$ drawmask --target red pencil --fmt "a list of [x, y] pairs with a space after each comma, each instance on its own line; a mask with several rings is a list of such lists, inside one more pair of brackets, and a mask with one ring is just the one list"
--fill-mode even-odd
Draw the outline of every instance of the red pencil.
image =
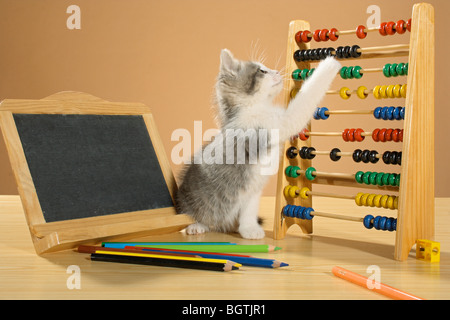
[[[83, 253], [91, 253], [89, 254], [96, 253], [97, 251], [101, 251], [122, 252], [126, 252], [131, 253], [142, 252], [142, 250], [135, 250], [134, 247], [129, 247], [124, 249], [112, 248], [108, 248], [97, 246], [80, 245], [77, 250], [78, 252]], [[200, 256], [196, 256], [185, 254], [180, 253], [176, 253], [159, 252], [154, 254], [157, 254], [170, 256], [175, 256], [192, 257], [201, 258]]]
[[125, 246], [125, 249], [135, 250], [139, 250], [148, 249], [158, 251], [180, 252], [181, 253], [185, 252], [186, 253], [200, 253], [216, 255], [234, 256], [241, 257], [252, 257], [249, 255], [245, 255], [226, 253], [207, 252], [199, 251], [179, 250], [171, 249], [167, 249], [148, 247], [139, 247], [129, 246]]

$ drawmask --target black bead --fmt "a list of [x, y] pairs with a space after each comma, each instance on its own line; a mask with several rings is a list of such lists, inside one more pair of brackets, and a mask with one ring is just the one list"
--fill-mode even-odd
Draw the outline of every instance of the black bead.
[[357, 50], [361, 48], [357, 45], [353, 45], [351, 48], [350, 53], [351, 57], [356, 58], [360, 57], [362, 53], [357, 51]]
[[353, 160], [356, 162], [360, 162], [361, 160], [361, 155], [362, 151], [363, 150], [358, 149], [354, 150], [354, 151], [352, 155]]
[[363, 151], [362, 150], [361, 157], [362, 162], [367, 163], [369, 163], [369, 158], [370, 150], [367, 150], [367, 149]]
[[291, 159], [293, 159], [297, 156], [298, 152], [298, 151], [296, 147], [292, 147], [288, 148], [286, 152], [286, 156]]
[[295, 61], [299, 62], [303, 61], [303, 57], [302, 50], [296, 50], [294, 53], [293, 57]]
[[308, 147], [310, 148], [307, 148], [306, 155], [307, 159], [310, 160], [314, 158], [315, 158], [316, 155], [311, 153], [311, 152], [316, 151], [316, 149], [312, 147]]
[[398, 152], [394, 151], [392, 152], [391, 153], [389, 159], [391, 164], [397, 164], [397, 160]]
[[321, 48], [319, 51], [319, 55], [320, 59], [325, 59], [327, 56], [328, 55], [327, 52], [328, 49], [326, 48]]
[[344, 58], [343, 57], [343, 53], [344, 47], [340, 46], [336, 49], [336, 57], [340, 59]]
[[349, 58], [351, 57], [350, 50], [351, 52], [351, 47], [349, 46], [345, 46], [343, 50], [343, 57], [345, 58]]
[[327, 56], [335, 56], [336, 54], [336, 50], [332, 47], [330, 47], [326, 49]]
[[382, 158], [384, 163], [386, 164], [390, 164], [390, 156], [391, 152], [389, 151], [387, 151], [383, 153], [383, 157]]
[[313, 59], [312, 56], [312, 50], [310, 49], [308, 49], [304, 51], [304, 61], [308, 61]]
[[401, 165], [402, 152], [399, 152], [397, 156], [397, 164], [400, 165]]
[[369, 157], [369, 161], [372, 163], [377, 163], [379, 160], [379, 158], [377, 158], [378, 152], [374, 150], [372, 150], [371, 152], [370, 150]]
[[308, 148], [309, 147], [302, 147], [299, 151], [299, 156], [303, 159], [307, 159], [306, 152]]
[[337, 161], [341, 159], [341, 156], [338, 156], [337, 153], [341, 152], [340, 149], [336, 148], [333, 148], [330, 153], [330, 159], [333, 161]]

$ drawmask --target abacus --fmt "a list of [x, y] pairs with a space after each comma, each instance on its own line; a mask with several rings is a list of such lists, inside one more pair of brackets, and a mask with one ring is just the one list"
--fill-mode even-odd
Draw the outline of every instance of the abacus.
[[[432, 239], [434, 235], [434, 9], [430, 4], [420, 3], [413, 6], [411, 19], [382, 23], [378, 28], [367, 28], [361, 24], [356, 30], [318, 29], [311, 33], [309, 23], [301, 20], [292, 21], [289, 27], [286, 70], [291, 77], [285, 80], [285, 105], [296, 95], [302, 84], [314, 71], [312, 64], [332, 55], [340, 60], [343, 66], [338, 75], [343, 79], [348, 79], [350, 84], [364, 81], [365, 77], [380, 76], [380, 84], [368, 89], [365, 85], [352, 85], [328, 91], [328, 95], [337, 95], [344, 100], [373, 96], [375, 103], [387, 101], [385, 106], [374, 105], [358, 110], [341, 110], [325, 107], [318, 107], [310, 124], [285, 143], [285, 155], [281, 161], [278, 177], [274, 229], [274, 239], [282, 239], [291, 225], [299, 225], [304, 233], [313, 233], [313, 217], [332, 218], [358, 222], [367, 229], [395, 232], [394, 259], [405, 260], [417, 239]], [[342, 128], [342, 132], [323, 132], [311, 130], [315, 122], [341, 117], [350, 114], [365, 117], [372, 116], [377, 123], [385, 123], [387, 127], [368, 130], [357, 128]], [[368, 37], [384, 37], [410, 32], [410, 43], [371, 47], [365, 47], [357, 45], [332, 47], [327, 44], [315, 49], [310, 48], [311, 41], [322, 44], [356, 36], [359, 40]], [[312, 206], [312, 198], [321, 196], [353, 200], [355, 205], [368, 207], [367, 214], [357, 217], [339, 213], [322, 212]], [[353, 161], [367, 166], [367, 170], [348, 173], [329, 172], [324, 168], [315, 168], [312, 163], [314, 157], [330, 157], [329, 161]], [[316, 150], [312, 143], [312, 139], [340, 139], [348, 143], [348, 149]], [[390, 63], [374, 68], [363, 67], [362, 62], [366, 59], [386, 58], [387, 57], [406, 57], [402, 63]], [[363, 148], [366, 139], [389, 144], [389, 151], [380, 152]], [[340, 187], [336, 193], [319, 192], [312, 189], [313, 183]], [[369, 166], [380, 161], [385, 164], [387, 172], [373, 172]], [[343, 193], [348, 187], [377, 190], [367, 192]], [[399, 78], [398, 84], [382, 85], [383, 78]], [[389, 173], [389, 169], [401, 165], [401, 173]], [[404, 106], [393, 107], [393, 103]]]

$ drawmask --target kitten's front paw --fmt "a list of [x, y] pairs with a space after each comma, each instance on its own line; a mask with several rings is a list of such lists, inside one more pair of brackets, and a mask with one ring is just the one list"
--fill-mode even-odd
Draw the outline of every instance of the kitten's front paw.
[[240, 226], [239, 228], [239, 232], [242, 237], [246, 239], [260, 239], [264, 238], [265, 234], [265, 233], [261, 226], [259, 225], [254, 225], [250, 226]]
[[186, 229], [186, 233], [192, 235], [205, 233], [205, 232], [209, 231], [209, 228], [206, 226], [202, 224], [197, 222], [188, 226]]
[[327, 71], [327, 73], [331, 73], [333, 75], [337, 74], [337, 72], [339, 72], [341, 68], [342, 67], [340, 62], [336, 59], [333, 57], [327, 57], [327, 58], [320, 62], [318, 67], [316, 68], [321, 68]]

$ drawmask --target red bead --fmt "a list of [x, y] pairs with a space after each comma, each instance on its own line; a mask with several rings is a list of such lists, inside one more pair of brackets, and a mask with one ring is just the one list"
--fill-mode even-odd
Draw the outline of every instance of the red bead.
[[313, 35], [314, 39], [316, 42], [320, 42], [321, 41], [320, 37], [319, 33], [320, 35], [321, 30], [315, 30]]
[[375, 129], [372, 133], [372, 137], [375, 142], [378, 142], [379, 140], [378, 136], [380, 129]]
[[381, 129], [378, 134], [378, 137], [379, 141], [384, 142], [386, 142], [386, 129]]
[[411, 18], [407, 21], [406, 25], [406, 29], [410, 32], [411, 32], [411, 27], [412, 21], [411, 23]]
[[329, 39], [327, 33], [330, 31], [327, 29], [322, 29], [319, 33], [319, 37], [321, 40], [322, 41], [328, 41]]
[[386, 31], [385, 27], [386, 29], [386, 22], [382, 22], [384, 23], [381, 23], [379, 28], [379, 32], [382, 36], [386, 36], [387, 35]]
[[363, 39], [367, 36], [367, 32], [365, 32], [366, 27], [363, 25], [359, 25], [356, 30], [356, 34], [359, 39]]
[[405, 29], [406, 22], [404, 20], [400, 20], [396, 23], [395, 28], [398, 34], [402, 34], [406, 32], [406, 27]]
[[395, 27], [394, 29], [395, 24], [396, 23], [391, 21], [387, 23], [385, 29], [387, 34], [390, 35], [394, 35], [396, 32]]
[[400, 129], [394, 129], [392, 133], [392, 140], [395, 142], [399, 142], [399, 135]]
[[402, 143], [403, 141], [403, 129], [401, 129], [399, 133], [399, 139]]
[[308, 37], [308, 36], [311, 32], [308, 30], [304, 30], [301, 34], [301, 38], [302, 42], [307, 43], [311, 41], [311, 37]]
[[340, 35], [335, 34], [339, 31], [335, 28], [332, 28], [329, 32], [329, 38], [331, 41], [335, 41], [338, 40], [339, 36]]
[[299, 137], [302, 141], [306, 141], [308, 139], [309, 135], [308, 136], [305, 134], [310, 132], [305, 128], [300, 132], [299, 133]]
[[299, 44], [303, 41], [301, 39], [301, 35], [302, 31], [298, 31], [295, 35], [295, 42], [296, 40], [297, 44]]
[[349, 141], [348, 132], [349, 134], [349, 129], [345, 129], [342, 133], [342, 137], [345, 142], [348, 142]]
[[393, 129], [387, 129], [386, 132], [385, 137], [387, 142], [388, 141], [392, 141], [392, 135]]
[[365, 139], [365, 136], [362, 136], [362, 134], [364, 131], [363, 129], [359, 128], [355, 130], [354, 135], [356, 141], [361, 142]]
[[348, 139], [349, 141], [354, 142], [355, 140], [355, 134], [354, 136], [355, 129], [350, 129], [348, 132]]

